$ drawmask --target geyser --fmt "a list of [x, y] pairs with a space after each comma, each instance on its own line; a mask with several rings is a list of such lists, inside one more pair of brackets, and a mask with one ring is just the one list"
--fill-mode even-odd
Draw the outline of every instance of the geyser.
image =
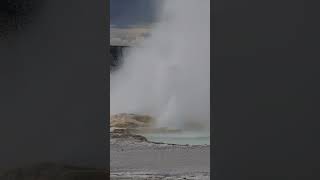
[[209, 128], [210, 120], [210, 0], [164, 0], [157, 22], [153, 27], [150, 35], [140, 46], [129, 49], [124, 57], [124, 62], [120, 69], [110, 74], [110, 108], [111, 114], [122, 113], [129, 113], [148, 114], [156, 118], [158, 126], [184, 129]]

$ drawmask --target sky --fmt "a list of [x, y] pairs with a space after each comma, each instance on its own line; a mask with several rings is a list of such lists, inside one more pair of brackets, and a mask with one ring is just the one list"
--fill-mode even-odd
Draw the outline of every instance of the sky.
[[162, 1], [156, 0], [110, 0], [110, 22], [112, 26], [141, 26], [151, 24], [155, 19], [157, 10], [159, 7], [159, 3]]

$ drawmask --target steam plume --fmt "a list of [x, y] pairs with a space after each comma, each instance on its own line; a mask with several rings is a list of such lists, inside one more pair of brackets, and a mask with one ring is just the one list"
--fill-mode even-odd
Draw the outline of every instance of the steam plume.
[[124, 64], [119, 70], [111, 74], [110, 86], [111, 114], [124, 112], [131, 113], [149, 114], [157, 118], [159, 126], [189, 129], [198, 127], [203, 128], [208, 128], [210, 123], [210, 0], [165, 0], [159, 15], [159, 22], [153, 28], [150, 36], [138, 47], [131, 48], [124, 58]]

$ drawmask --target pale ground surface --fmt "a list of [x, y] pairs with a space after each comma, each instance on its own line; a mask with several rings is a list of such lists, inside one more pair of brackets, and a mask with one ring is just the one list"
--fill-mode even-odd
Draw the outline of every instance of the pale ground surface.
[[150, 142], [137, 141], [129, 138], [123, 139], [111, 139], [110, 144], [110, 155], [111, 175], [111, 179], [178, 179], [210, 179], [210, 145], [181, 145], [157, 144]]
[[110, 131], [110, 151], [111, 179], [192, 179], [210, 179], [210, 145], [183, 145], [159, 143], [148, 141], [144, 136], [136, 135], [136, 133], [148, 131], [156, 131], [162, 134], [171, 133], [172, 131], [166, 128], [162, 129], [163, 128], [158, 129], [152, 128], [152, 124], [156, 120], [149, 116], [133, 114], [122, 113], [111, 116]]

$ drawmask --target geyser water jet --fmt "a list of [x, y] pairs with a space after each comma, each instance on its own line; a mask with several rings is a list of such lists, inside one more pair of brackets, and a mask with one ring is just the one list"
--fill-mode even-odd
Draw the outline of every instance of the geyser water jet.
[[157, 126], [184, 129], [209, 129], [210, 121], [210, 0], [165, 0], [163, 2], [157, 23], [153, 27], [150, 36], [138, 47], [130, 48], [124, 58], [124, 62], [119, 70], [110, 74], [110, 110], [111, 114], [120, 113], [131, 113], [148, 114], [154, 116], [157, 120]]

